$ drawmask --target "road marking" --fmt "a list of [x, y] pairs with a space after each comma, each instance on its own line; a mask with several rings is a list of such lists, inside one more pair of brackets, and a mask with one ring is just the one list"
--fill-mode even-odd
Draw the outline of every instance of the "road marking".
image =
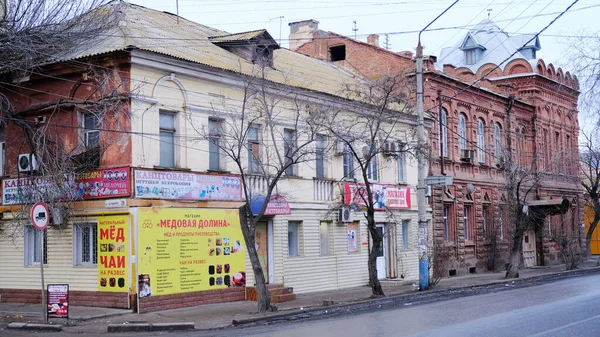
[[531, 335], [527, 336], [529, 337], [533, 337], [542, 336], [550, 333], [559, 331], [585, 322], [600, 318], [600, 315], [596, 315], [585, 319], [574, 322], [555, 328], [541, 332]]

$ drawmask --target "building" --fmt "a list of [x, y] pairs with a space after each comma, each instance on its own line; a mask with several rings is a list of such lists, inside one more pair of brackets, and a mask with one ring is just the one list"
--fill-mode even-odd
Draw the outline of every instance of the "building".
[[[490, 268], [504, 268], [511, 245], [511, 224], [507, 223], [504, 168], [502, 159], [508, 149], [519, 167], [542, 179], [527, 200], [531, 209], [541, 209], [543, 204], [560, 204], [568, 206], [554, 215], [543, 215], [546, 221], [524, 235], [522, 255], [524, 267], [557, 263], [562, 259], [556, 236], [579, 237], [583, 213], [582, 192], [578, 182], [578, 136], [577, 103], [579, 85], [577, 77], [535, 57], [541, 46], [536, 35], [509, 36], [491, 21], [485, 20], [477, 25], [452, 47], [443, 48], [439, 57], [425, 56], [424, 106], [437, 123], [429, 132], [431, 148], [430, 175], [448, 175], [453, 177], [453, 185], [445, 187], [433, 187], [429, 200], [433, 209], [432, 248], [444, 256], [443, 275], [472, 273]], [[392, 52], [379, 47], [377, 37], [371, 35], [366, 43], [318, 29], [318, 21], [309, 20], [291, 23], [290, 45], [292, 49], [334, 64], [365, 78], [376, 78], [391, 72], [404, 72], [411, 76], [414, 69], [411, 52]]]
[[[364, 103], [347, 99], [339, 93], [342, 85], [364, 83], [337, 67], [279, 47], [265, 30], [231, 34], [165, 13], [122, 2], [108, 4], [109, 13], [118, 16], [118, 26], [85, 48], [60, 56], [61, 61], [32, 73], [17, 90], [1, 88], [11, 99], [20, 119], [4, 115], [5, 154], [0, 249], [0, 301], [40, 302], [39, 265], [43, 262], [46, 284], [70, 284], [70, 304], [130, 308], [142, 312], [211, 303], [246, 299], [245, 284], [252, 285], [253, 277], [239, 226], [238, 208], [245, 203], [239, 170], [216, 144], [236, 137], [234, 126], [244, 102], [256, 102], [257, 96], [246, 96], [244, 91], [260, 69], [269, 94], [279, 94], [281, 109], [273, 131], [262, 128], [257, 118], [242, 138], [242, 168], [249, 174], [251, 193], [264, 194], [265, 178], [254, 166], [273, 146], [268, 137], [276, 132], [283, 147], [289, 146], [294, 124], [289, 114], [293, 106], [327, 109], [333, 105], [350, 113], [355, 105], [368, 110]], [[264, 219], [255, 236], [259, 253], [269, 283], [293, 288], [296, 293], [358, 286], [368, 283], [367, 258], [370, 243], [365, 221], [361, 216], [338, 218], [338, 209], [349, 210], [357, 183], [344, 171], [354, 160], [334, 146], [308, 161], [295, 165], [277, 185], [277, 196], [269, 200]], [[390, 193], [387, 212], [378, 212], [376, 219], [386, 236], [378, 263], [381, 278], [418, 279], [416, 206], [409, 203], [416, 183], [416, 167], [408, 156], [381, 156], [374, 167], [372, 188]], [[35, 231], [24, 214], [36, 194], [52, 186], [68, 186], [54, 198], [52, 224], [45, 232]], [[65, 185], [46, 175], [44, 158], [57, 158], [62, 162], [75, 162], [78, 171], [57, 174]], [[24, 140], [23, 124], [57, 144], [53, 151], [41, 152], [39, 143], [33, 152]], [[401, 113], [397, 139], [411, 143], [408, 130], [416, 125], [415, 116]], [[325, 133], [323, 143], [336, 143]], [[111, 97], [109, 105], [98, 105]]]

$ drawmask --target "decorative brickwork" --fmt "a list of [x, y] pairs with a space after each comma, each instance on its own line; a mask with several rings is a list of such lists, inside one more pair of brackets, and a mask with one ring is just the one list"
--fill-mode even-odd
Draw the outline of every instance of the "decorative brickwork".
[[179, 308], [196, 306], [206, 304], [240, 301], [245, 301], [245, 287], [236, 287], [234, 288], [230, 288], [218, 290], [213, 290], [198, 292], [184, 293], [169, 295], [145, 297], [139, 299], [139, 313], [144, 313]]

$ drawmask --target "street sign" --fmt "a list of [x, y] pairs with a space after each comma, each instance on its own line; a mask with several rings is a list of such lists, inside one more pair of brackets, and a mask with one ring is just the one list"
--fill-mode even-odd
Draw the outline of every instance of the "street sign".
[[50, 220], [50, 216], [48, 207], [45, 203], [41, 202], [37, 202], [37, 203], [33, 205], [30, 215], [31, 220], [34, 227], [39, 230], [45, 230], [48, 225]]
[[425, 180], [427, 185], [443, 185], [447, 186], [453, 184], [453, 180], [452, 176], [427, 176]]

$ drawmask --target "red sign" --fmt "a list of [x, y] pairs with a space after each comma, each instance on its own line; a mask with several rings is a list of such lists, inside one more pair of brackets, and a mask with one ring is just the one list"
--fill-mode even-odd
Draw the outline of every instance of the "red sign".
[[289, 204], [283, 195], [273, 195], [270, 199], [265, 210], [264, 214], [265, 216], [278, 215], [288, 215], [292, 214]]
[[75, 187], [77, 191], [76, 195], [84, 199], [112, 198], [113, 197], [126, 197], [130, 196], [131, 192], [129, 177], [129, 167], [122, 168], [100, 169], [78, 174], [75, 177]]
[[[374, 207], [376, 210], [391, 209], [411, 209], [410, 192], [410, 188], [391, 185], [371, 184]], [[345, 184], [344, 202], [346, 205], [355, 204], [357, 207], [362, 208], [366, 207], [366, 203], [367, 193], [364, 185], [360, 184]]]
[[68, 284], [49, 284], [47, 287], [47, 318], [68, 318], [69, 286]]
[[36, 202], [31, 209], [30, 216], [31, 221], [34, 227], [39, 230], [44, 230], [48, 226], [50, 219], [49, 209], [45, 203], [41, 202]]

